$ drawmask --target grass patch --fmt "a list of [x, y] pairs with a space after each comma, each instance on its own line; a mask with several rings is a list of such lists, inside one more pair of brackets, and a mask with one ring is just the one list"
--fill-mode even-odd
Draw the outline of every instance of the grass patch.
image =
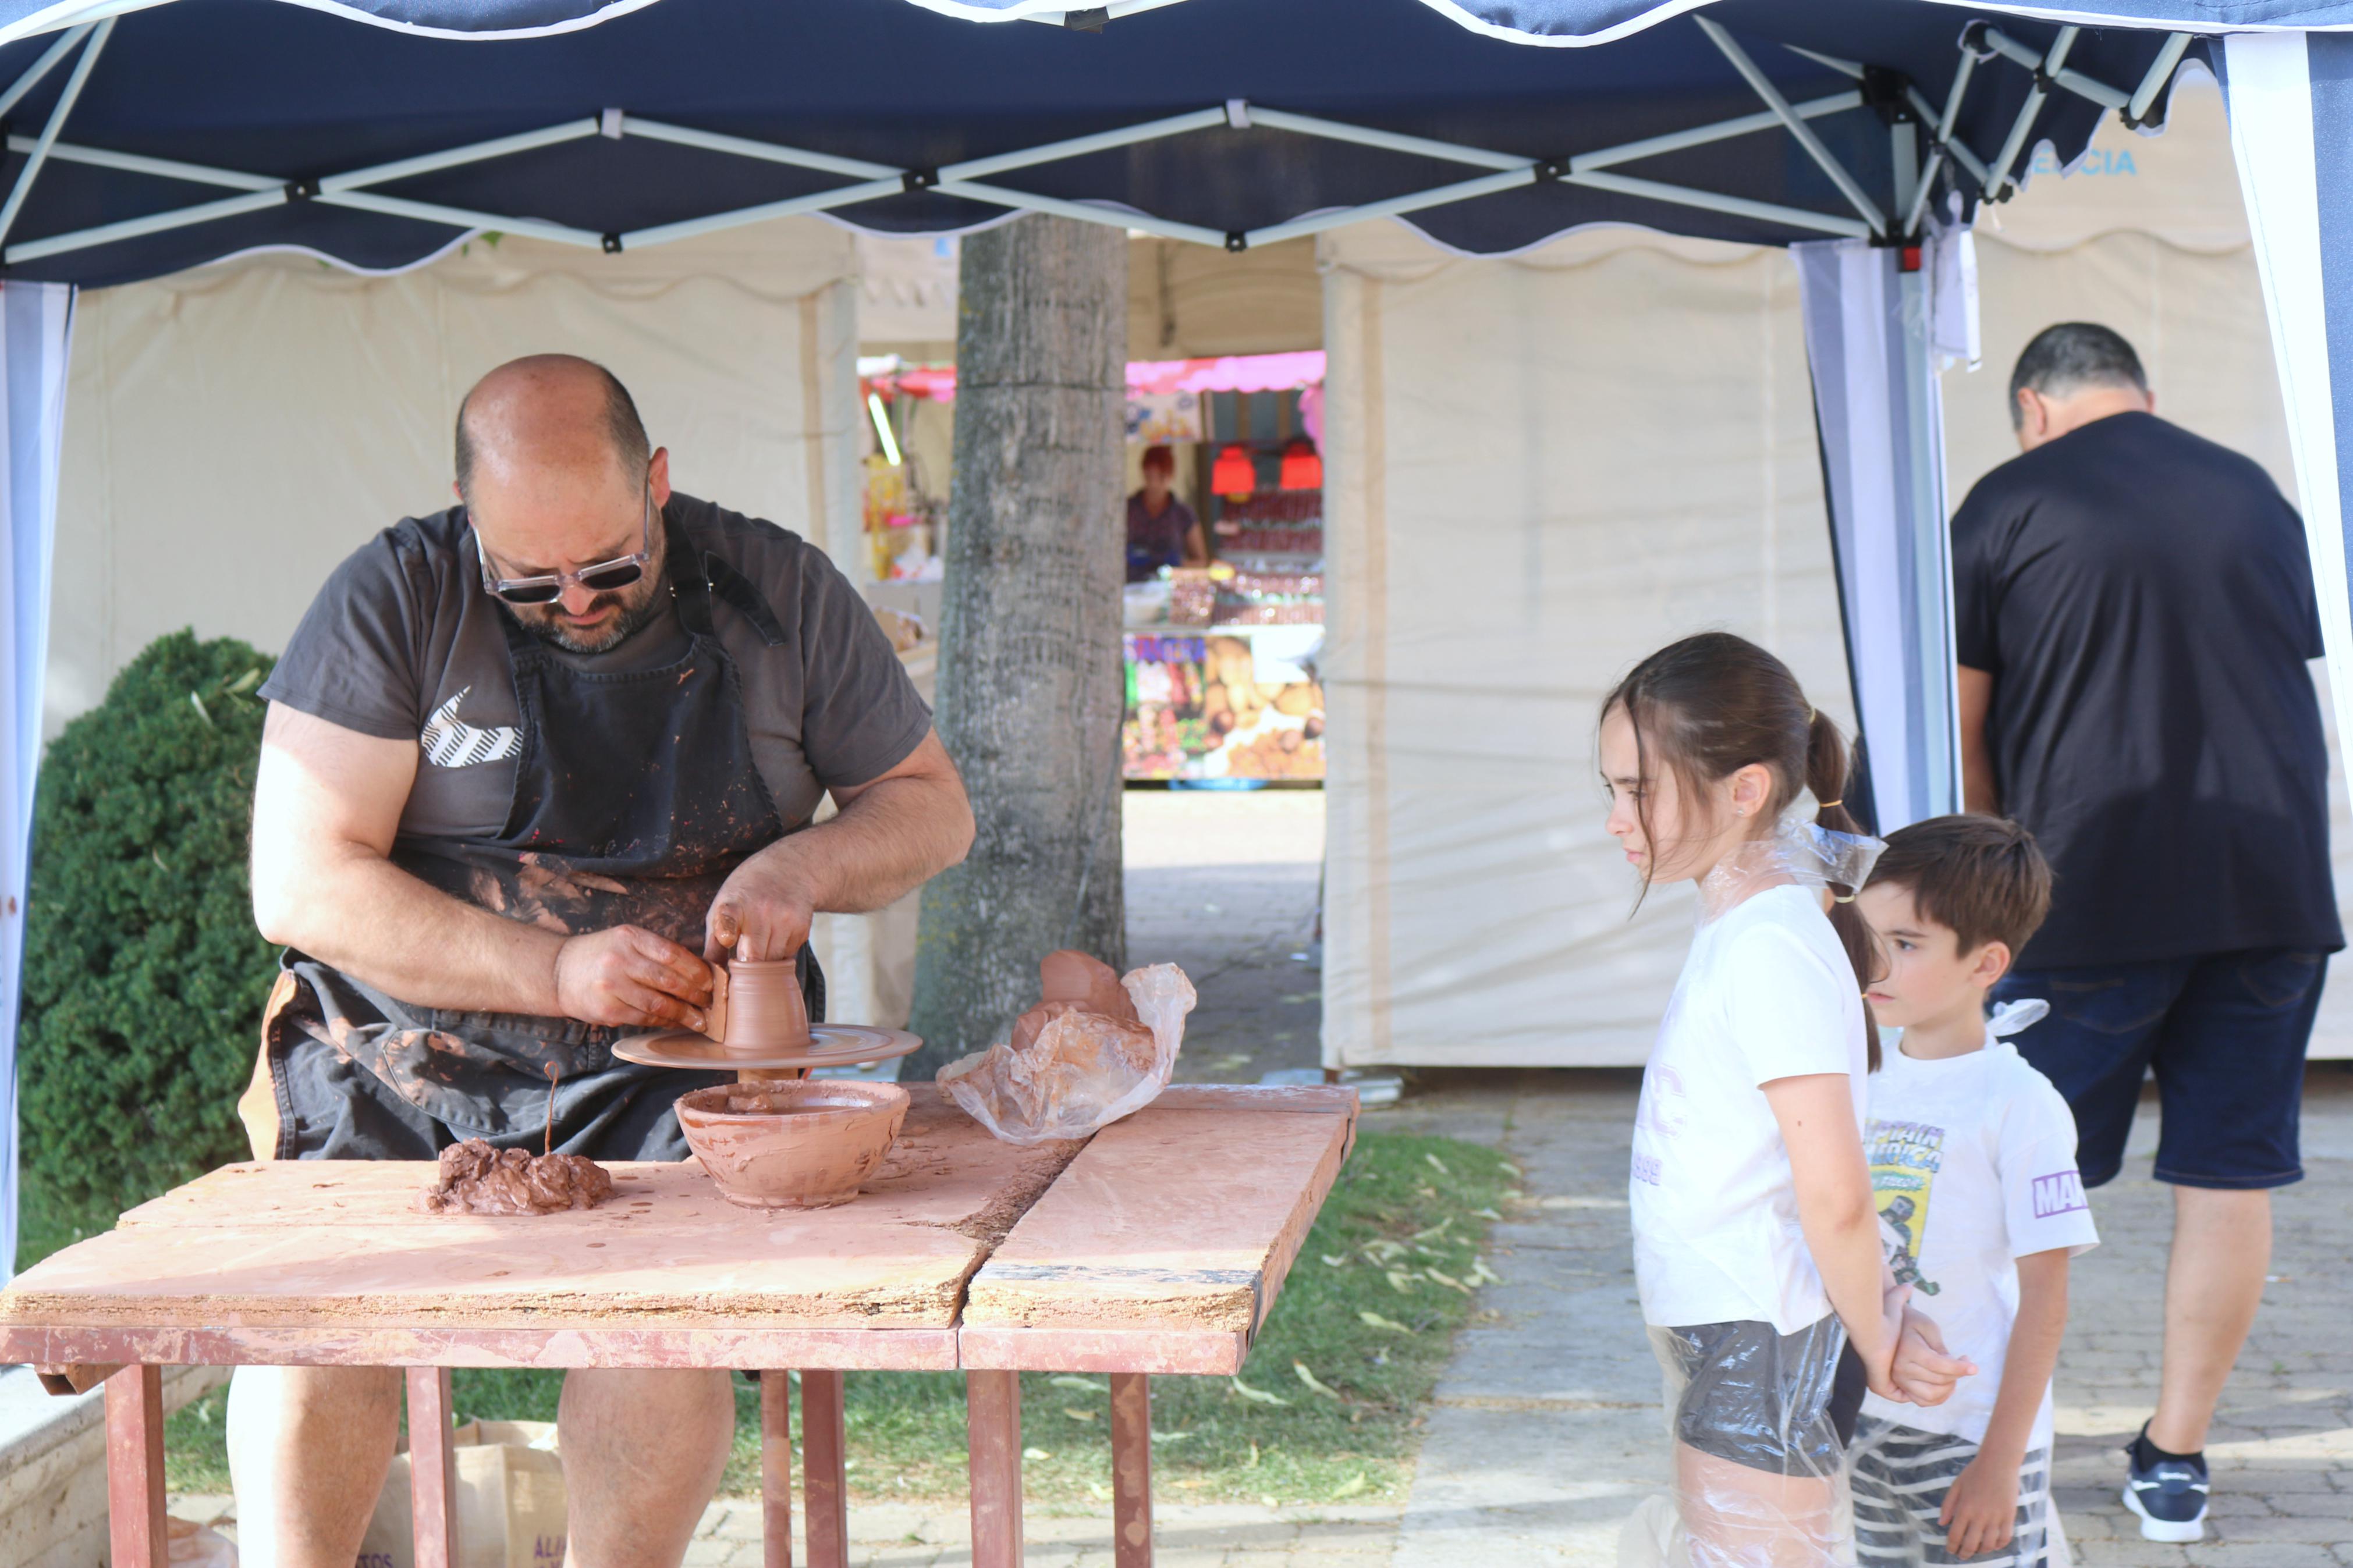
[[[1155, 1490], [1168, 1500], [1272, 1501], [1290, 1505], [1401, 1500], [1426, 1405], [1483, 1273], [1479, 1256], [1509, 1174], [1496, 1151], [1452, 1139], [1377, 1132], [1363, 1135], [1318, 1217], [1241, 1377], [1154, 1379]], [[961, 1373], [849, 1373], [845, 1381], [851, 1492], [860, 1501], [959, 1498], [965, 1489], [965, 1398]], [[1111, 1495], [1107, 1380], [1030, 1373], [1022, 1378], [1025, 1489], [1039, 1505], [1107, 1503]], [[561, 1386], [560, 1373], [458, 1370], [453, 1401], [461, 1417], [553, 1420]], [[166, 1428], [167, 1482], [174, 1490], [226, 1490], [221, 1415], [223, 1390], [175, 1413]], [[756, 1491], [758, 1473], [757, 1387], [737, 1379], [737, 1436], [723, 1490], [740, 1496]]]

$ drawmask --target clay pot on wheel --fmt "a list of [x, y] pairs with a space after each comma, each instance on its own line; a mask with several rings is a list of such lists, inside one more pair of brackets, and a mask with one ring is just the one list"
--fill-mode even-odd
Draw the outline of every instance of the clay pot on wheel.
[[880, 1166], [900, 1129], [911, 1100], [900, 1086], [818, 1079], [786, 1083], [720, 1085], [691, 1092], [677, 1100], [675, 1109], [689, 1144], [724, 1197], [739, 1205], [764, 1208], [815, 1208], [849, 1203]]

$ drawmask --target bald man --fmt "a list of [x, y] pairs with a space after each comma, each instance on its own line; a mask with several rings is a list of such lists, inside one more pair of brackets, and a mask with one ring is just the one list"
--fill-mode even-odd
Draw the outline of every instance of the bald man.
[[[286, 949], [252, 1088], [240, 1104], [258, 1157], [426, 1160], [464, 1137], [536, 1150], [550, 1119], [556, 1148], [604, 1160], [680, 1160], [688, 1154], [670, 1107], [680, 1095], [720, 1078], [617, 1062], [609, 1047], [629, 1032], [703, 1025], [718, 960], [799, 958], [812, 1017], [822, 1017], [823, 986], [805, 945], [814, 912], [876, 910], [963, 857], [974, 827], [962, 785], [900, 663], [857, 593], [819, 552], [785, 530], [674, 492], [626, 389], [599, 365], [543, 355], [501, 366], [469, 393], [456, 421], [456, 507], [392, 526], [347, 559], [319, 594], [262, 693], [269, 701], [256, 795], [252, 887], [259, 928]], [[399, 1389], [389, 1370], [244, 1368], [231, 1392], [230, 1439], [242, 1560], [250, 1568], [351, 1568], [396, 1444]], [[568, 1376], [559, 1414], [571, 1506], [569, 1561], [596, 1568], [677, 1565], [728, 1456], [734, 1406], [725, 1373], [581, 1371]], [[839, 813], [812, 825], [828, 793]]]

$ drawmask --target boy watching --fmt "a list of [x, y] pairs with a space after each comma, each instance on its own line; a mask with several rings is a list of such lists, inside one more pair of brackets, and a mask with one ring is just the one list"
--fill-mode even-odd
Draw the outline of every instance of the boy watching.
[[1865, 995], [1880, 1026], [1904, 1032], [1871, 1084], [1866, 1144], [1888, 1257], [1955, 1353], [1974, 1359], [1981, 1371], [1936, 1408], [1866, 1397], [1854, 1444], [1853, 1495], [1861, 1563], [1979, 1563], [2045, 1568], [2058, 1533], [2049, 1498], [2052, 1373], [2066, 1320], [2068, 1260], [2098, 1241], [2075, 1165], [2076, 1131], [2064, 1099], [2009, 1045], [1991, 1037], [1985, 1012], [1988, 994], [2049, 908], [2051, 872], [2030, 834], [2010, 821], [1957, 815], [1928, 820], [1892, 833], [1858, 903], [1883, 944], [1885, 972]]

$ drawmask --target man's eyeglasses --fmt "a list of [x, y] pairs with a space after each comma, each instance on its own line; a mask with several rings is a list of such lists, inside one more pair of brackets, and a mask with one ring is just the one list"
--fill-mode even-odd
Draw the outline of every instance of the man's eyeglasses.
[[561, 571], [549, 574], [506, 579], [493, 577], [477, 530], [477, 550], [485, 590], [510, 604], [527, 605], [543, 605], [555, 601], [567, 586], [576, 584], [594, 593], [616, 592], [640, 581], [649, 562], [653, 506], [649, 487], [645, 495], [644, 531], [641, 551], [572, 572]]

